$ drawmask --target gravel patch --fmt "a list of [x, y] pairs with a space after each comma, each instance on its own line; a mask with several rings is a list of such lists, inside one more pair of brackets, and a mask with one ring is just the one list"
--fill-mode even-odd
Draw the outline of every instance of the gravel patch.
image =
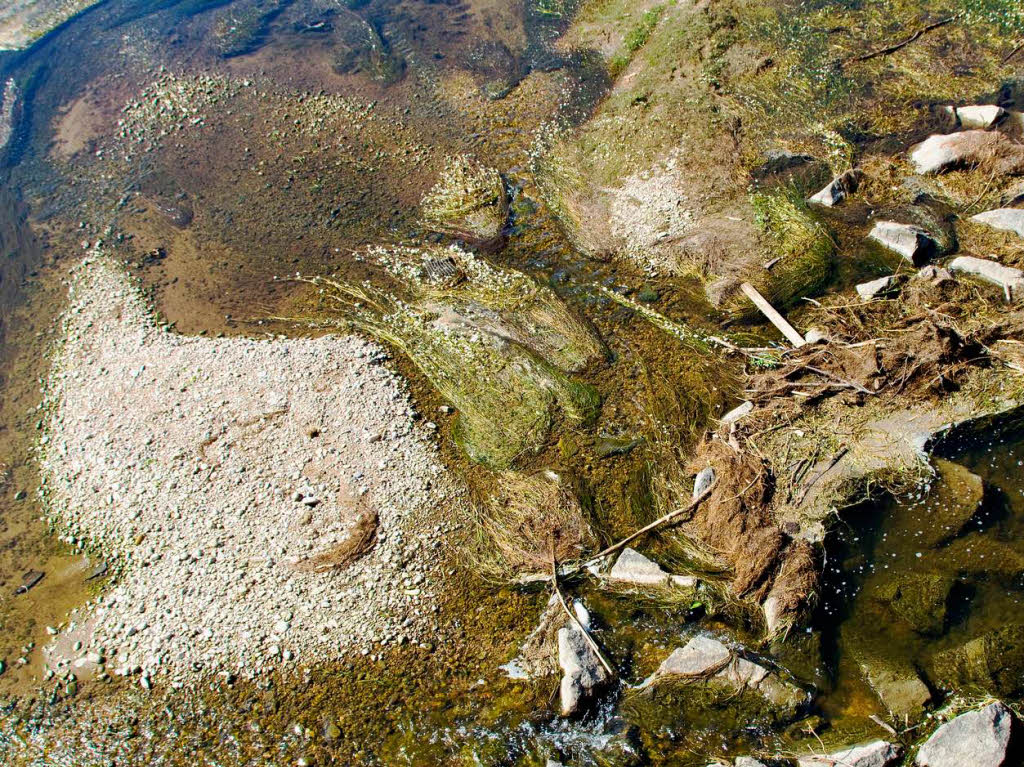
[[[74, 613], [49, 646], [49, 675], [79, 672], [134, 674], [145, 688], [160, 674], [176, 685], [218, 671], [252, 678], [283, 664], [333, 660], [351, 652], [374, 653], [381, 645], [417, 641], [437, 630], [431, 596], [454, 508], [465, 491], [444, 474], [430, 438], [432, 424], [418, 423], [401, 380], [383, 364], [387, 357], [381, 347], [354, 336], [310, 339], [215, 339], [177, 336], [155, 325], [141, 296], [117, 265], [95, 253], [71, 273], [70, 300], [46, 393], [47, 414], [41, 443], [42, 496], [53, 521], [66, 541], [117, 563], [118, 576], [105, 594]], [[365, 538], [368, 521], [377, 525], [376, 543], [349, 566], [324, 572], [312, 567], [355, 535]]]

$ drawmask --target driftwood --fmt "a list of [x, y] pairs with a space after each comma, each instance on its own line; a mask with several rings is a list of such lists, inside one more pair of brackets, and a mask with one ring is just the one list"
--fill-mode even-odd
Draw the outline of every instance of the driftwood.
[[867, 61], [879, 57], [891, 54], [901, 49], [914, 42], [927, 33], [941, 27], [948, 25], [957, 19], [957, 16], [951, 16], [918, 29], [907, 38], [900, 42], [869, 53], [851, 57], [846, 59], [841, 62], [842, 65]]
[[803, 346], [807, 343], [803, 337], [750, 283], [745, 282], [739, 287], [755, 305], [790, 342], [796, 349]]

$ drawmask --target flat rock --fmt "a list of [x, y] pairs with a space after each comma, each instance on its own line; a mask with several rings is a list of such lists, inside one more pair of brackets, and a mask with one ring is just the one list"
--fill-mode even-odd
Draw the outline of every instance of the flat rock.
[[890, 221], [877, 221], [869, 234], [869, 238], [877, 242], [888, 249], [897, 253], [916, 266], [921, 266], [936, 254], [938, 247], [936, 242], [927, 231], [917, 226]]
[[971, 105], [960, 107], [945, 107], [946, 111], [956, 120], [959, 126], [965, 129], [979, 129], [984, 130], [995, 126], [1007, 113], [1003, 108], [995, 105]]
[[975, 276], [1006, 289], [1013, 289], [1021, 287], [1024, 282], [1024, 273], [1019, 269], [1004, 266], [994, 261], [970, 256], [960, 256], [952, 260], [949, 265], [950, 270]]
[[735, 759], [734, 763], [734, 767], [769, 767], [766, 763], [753, 757], [746, 756], [742, 756]]
[[619, 556], [608, 575], [609, 580], [638, 585], [665, 586], [673, 585], [688, 588], [696, 587], [698, 580], [690, 576], [673, 575], [666, 572], [657, 564], [632, 548], [626, 548]]
[[807, 695], [803, 690], [782, 679], [774, 672], [763, 666], [738, 655], [720, 641], [708, 636], [695, 636], [684, 647], [676, 649], [639, 688], [644, 689], [662, 680], [672, 678], [686, 680], [703, 680], [726, 689], [732, 695], [746, 691], [756, 692], [778, 709], [792, 715], [807, 701]]
[[999, 230], [1011, 232], [1024, 238], [1024, 209], [1014, 208], [1000, 208], [981, 213], [971, 217], [972, 221], [978, 222]]
[[825, 187], [815, 194], [808, 198], [808, 202], [828, 207], [832, 207], [839, 204], [850, 194], [856, 191], [862, 176], [860, 169], [852, 169], [835, 178]]
[[914, 763], [921, 767], [1006, 767], [1013, 721], [1012, 712], [1003, 704], [997, 701], [979, 710], [963, 714], [938, 728], [919, 750]]
[[918, 173], [937, 173], [957, 166], [976, 165], [985, 160], [993, 160], [995, 170], [1004, 173], [1014, 173], [1019, 171], [1024, 160], [1024, 150], [1007, 136], [1000, 133], [981, 130], [967, 130], [960, 133], [938, 134], [929, 137], [914, 147], [910, 154], [910, 160]]
[[572, 624], [558, 630], [558, 643], [559, 665], [563, 673], [560, 686], [561, 712], [563, 716], [569, 716], [577, 712], [598, 686], [607, 680], [608, 675], [597, 656], [578, 627]]
[[798, 767], [835, 767], [840, 764], [844, 767], [889, 767], [899, 761], [901, 754], [901, 746], [880, 740], [854, 746], [826, 755], [816, 755], [798, 759]]
[[939, 285], [945, 282], [954, 280], [952, 273], [947, 269], [933, 265], [926, 265], [919, 270], [915, 276], [918, 279], [925, 280], [935, 285]]
[[891, 275], [857, 285], [856, 290], [859, 296], [865, 301], [869, 301], [886, 294], [892, 291], [897, 284], [894, 276]]

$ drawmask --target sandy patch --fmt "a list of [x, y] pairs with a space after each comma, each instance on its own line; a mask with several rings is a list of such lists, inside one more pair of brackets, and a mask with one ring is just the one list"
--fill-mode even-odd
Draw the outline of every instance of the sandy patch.
[[[439, 464], [426, 427], [417, 425], [402, 383], [385, 365], [381, 348], [355, 337], [259, 340], [182, 337], [155, 327], [141, 299], [120, 269], [102, 257], [87, 261], [71, 273], [71, 304], [64, 318], [64, 346], [56, 353], [47, 393], [49, 414], [41, 451], [44, 502], [68, 541], [114, 559], [122, 569], [113, 589], [73, 615], [60, 634], [83, 634], [75, 653], [50, 652], [54, 673], [71, 673], [89, 654], [110, 672], [139, 673], [146, 686], [160, 672], [177, 682], [219, 670], [251, 677], [290, 661], [328, 661], [357, 650], [371, 652], [375, 644], [412, 642], [434, 626], [430, 596], [445, 528], [438, 520], [458, 501]], [[346, 549], [353, 541], [362, 541], [350, 565], [323, 573], [324, 554]], [[365, 532], [375, 522], [375, 538]], [[66, 647], [58, 635], [53, 647]]]

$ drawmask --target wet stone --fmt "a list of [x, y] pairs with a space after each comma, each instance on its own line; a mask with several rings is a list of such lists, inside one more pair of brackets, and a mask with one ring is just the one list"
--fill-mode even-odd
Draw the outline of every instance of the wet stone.
[[632, 548], [626, 548], [619, 556], [608, 575], [608, 580], [639, 585], [662, 586], [676, 586], [692, 588], [696, 587], [698, 579], [688, 576], [672, 575], [664, 571], [659, 565]]
[[1005, 705], [997, 701], [979, 710], [963, 714], [938, 728], [919, 750], [914, 763], [920, 767], [1006, 767], [1013, 725], [1013, 714]]
[[798, 767], [834, 767], [839, 764], [848, 767], [889, 767], [898, 763], [903, 749], [898, 745], [878, 740], [873, 742], [850, 747], [827, 755], [805, 757], [798, 760]]
[[578, 627], [572, 624], [558, 630], [558, 642], [559, 664], [563, 674], [560, 686], [561, 712], [563, 716], [569, 716], [579, 711], [598, 686], [607, 681], [608, 675], [597, 656]]
[[921, 228], [910, 224], [904, 224], [892, 221], [877, 221], [868, 237], [884, 247], [900, 255], [915, 266], [921, 266], [935, 255], [938, 249], [937, 243], [928, 232]]
[[850, 194], [856, 191], [862, 176], [861, 170], [853, 169], [835, 178], [828, 185], [808, 199], [809, 203], [818, 204], [827, 207], [833, 207], [839, 204]]
[[945, 626], [948, 600], [953, 584], [952, 577], [940, 575], [898, 571], [868, 591], [867, 595], [887, 606], [895, 618], [906, 623], [916, 632], [923, 635], [936, 636], [943, 634]]

